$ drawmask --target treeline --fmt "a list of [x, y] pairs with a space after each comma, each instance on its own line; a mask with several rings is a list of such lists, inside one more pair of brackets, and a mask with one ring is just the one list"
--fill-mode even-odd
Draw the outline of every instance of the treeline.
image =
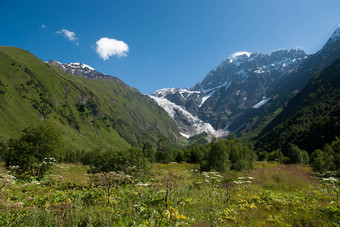
[[244, 146], [241, 141], [233, 136], [229, 136], [228, 138], [219, 140], [215, 138], [209, 143], [204, 145], [194, 144], [182, 149], [174, 149], [171, 145], [166, 137], [161, 137], [155, 145], [149, 142], [144, 143], [143, 148], [113, 149], [97, 149], [90, 151], [85, 151], [67, 152], [58, 158], [62, 162], [78, 162], [91, 166], [91, 172], [126, 171], [132, 166], [138, 167], [141, 171], [146, 172], [150, 169], [150, 163], [159, 163], [182, 162], [199, 164], [202, 171], [213, 171], [226, 172], [230, 170], [239, 170], [252, 168], [254, 163], [258, 157], [251, 146]]
[[336, 138], [337, 139], [328, 144], [327, 142], [322, 149], [317, 149], [310, 153], [309, 154], [306, 150], [300, 149], [298, 145], [291, 143], [287, 145], [268, 153], [268, 152], [261, 149], [256, 152], [260, 161], [274, 161], [286, 164], [292, 164], [311, 165], [314, 171], [322, 173], [328, 171], [337, 171], [340, 167], [340, 139]]
[[150, 163], [156, 162], [160, 163], [181, 162], [196, 163], [200, 165], [202, 171], [214, 171], [225, 172], [231, 170], [251, 169], [257, 157], [252, 147], [243, 146], [239, 139], [230, 136], [224, 140], [217, 140], [215, 137], [210, 143], [203, 145], [194, 144], [184, 149], [173, 149], [168, 141], [167, 137], [161, 137], [155, 145], [149, 142], [145, 143], [142, 148], [115, 149], [97, 149], [89, 151], [84, 150], [74, 151], [65, 150], [61, 134], [51, 122], [47, 121], [43, 121], [38, 125], [33, 125], [25, 129], [20, 137], [10, 139], [6, 141], [0, 138], [0, 157], [5, 162], [7, 167], [15, 170], [18, 177], [40, 179], [49, 169], [53, 162], [68, 162], [81, 163], [89, 166], [92, 173], [100, 172], [121, 171], [128, 173], [132, 171], [137, 171], [144, 174], [149, 172], [150, 168]]

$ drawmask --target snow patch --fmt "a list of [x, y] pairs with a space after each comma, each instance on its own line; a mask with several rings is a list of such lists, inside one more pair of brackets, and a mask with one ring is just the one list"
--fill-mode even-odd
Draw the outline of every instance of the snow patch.
[[181, 135], [186, 138], [190, 138], [190, 135], [188, 135], [182, 132], [180, 132]]
[[78, 67], [82, 68], [86, 68], [92, 70], [96, 70], [88, 65], [81, 63], [68, 63], [67, 65], [71, 67], [73, 67], [80, 68]]
[[199, 106], [200, 109], [201, 107], [205, 102], [205, 101], [209, 99], [214, 92], [214, 91], [208, 95], [204, 96], [202, 99], [202, 101], [200, 105]]
[[224, 82], [222, 85], [220, 85], [215, 87], [211, 89], [207, 89], [207, 90], [203, 89], [201, 90], [205, 93], [209, 93], [218, 89], [222, 87], [225, 87], [225, 90], [227, 90], [231, 84], [231, 82], [229, 81]]
[[334, 42], [335, 41], [340, 38], [340, 24], [339, 26], [332, 35], [331, 38]]
[[[183, 99], [187, 99], [191, 94], [197, 93], [198, 94], [202, 92], [200, 91], [192, 91], [187, 89], [169, 88], [164, 88], [156, 91], [151, 95], [154, 96], [158, 97], [163, 98], [169, 94], [176, 94], [174, 93], [179, 92]], [[185, 93], [185, 97], [184, 95]]]
[[257, 109], [266, 104], [270, 99], [270, 97], [268, 98], [262, 97], [265, 98], [253, 106], [253, 108]]
[[248, 57], [252, 54], [246, 51], [240, 51], [235, 53], [234, 53], [229, 57], [233, 58], [244, 55], [248, 55], [246, 56]]

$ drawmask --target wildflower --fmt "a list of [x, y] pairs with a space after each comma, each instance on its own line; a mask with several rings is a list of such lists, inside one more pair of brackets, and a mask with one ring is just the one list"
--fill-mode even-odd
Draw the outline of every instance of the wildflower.
[[337, 182], [338, 180], [333, 177], [329, 177], [328, 180], [332, 182]]
[[147, 183], [142, 184], [144, 183], [139, 183], [135, 185], [142, 187], [147, 187], [151, 185]]
[[255, 178], [251, 177], [248, 177], [248, 179], [253, 180]]

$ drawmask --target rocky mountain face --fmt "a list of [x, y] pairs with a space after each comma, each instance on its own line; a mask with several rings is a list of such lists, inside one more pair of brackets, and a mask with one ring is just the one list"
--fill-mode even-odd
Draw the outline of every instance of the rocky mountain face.
[[316, 74], [300, 92], [295, 97], [290, 100], [284, 110], [263, 129], [256, 139], [255, 147], [259, 150], [264, 150], [269, 151], [281, 148], [283, 153], [287, 156], [288, 145], [293, 144], [297, 145], [311, 154], [316, 149], [322, 149], [325, 143], [330, 143], [336, 139], [340, 131], [340, 58], [331, 63], [332, 64]]
[[46, 63], [57, 66], [60, 69], [64, 71], [69, 74], [76, 76], [81, 76], [86, 78], [90, 80], [111, 80], [124, 86], [128, 87], [130, 87], [118, 78], [114, 76], [106, 75], [102, 73], [97, 71], [93, 68], [85, 64], [81, 63], [61, 63], [57, 61], [54, 60], [50, 60], [46, 62]]
[[[226, 135], [229, 131], [242, 134], [250, 131], [257, 127], [262, 122], [268, 120], [268, 114], [276, 115], [279, 109], [284, 107], [289, 99], [305, 86], [315, 73], [330, 65], [336, 58], [340, 57], [339, 46], [340, 27], [333, 34], [324, 47], [318, 52], [309, 56], [301, 50], [279, 50], [275, 51], [270, 54], [241, 52], [237, 52], [229, 57], [207, 74], [203, 81], [188, 89], [179, 89], [175, 88], [161, 89], [153, 93], [150, 97], [154, 97], [155, 101], [169, 113], [169, 109], [174, 110], [164, 103], [171, 102], [171, 106], [176, 105], [175, 109], [181, 108], [200, 120], [204, 124], [208, 124], [215, 130], [219, 132], [211, 130], [212, 134], [219, 135]], [[176, 121], [182, 132], [192, 135], [200, 133], [195, 124], [187, 120], [186, 116], [175, 111], [172, 117]]]

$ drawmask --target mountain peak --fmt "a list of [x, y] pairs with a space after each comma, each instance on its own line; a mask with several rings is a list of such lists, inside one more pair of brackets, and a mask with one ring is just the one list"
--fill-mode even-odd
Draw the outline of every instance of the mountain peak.
[[252, 53], [245, 51], [241, 51], [234, 53], [231, 55], [230, 54], [230, 58], [237, 58], [235, 57], [246, 55], [248, 58], [251, 54]]
[[331, 37], [332, 40], [335, 41], [339, 39], [340, 39], [340, 24], [338, 27], [333, 33]]
[[67, 63], [66, 65], [70, 66], [71, 67], [86, 68], [92, 70], [96, 70], [88, 65], [81, 63]]

